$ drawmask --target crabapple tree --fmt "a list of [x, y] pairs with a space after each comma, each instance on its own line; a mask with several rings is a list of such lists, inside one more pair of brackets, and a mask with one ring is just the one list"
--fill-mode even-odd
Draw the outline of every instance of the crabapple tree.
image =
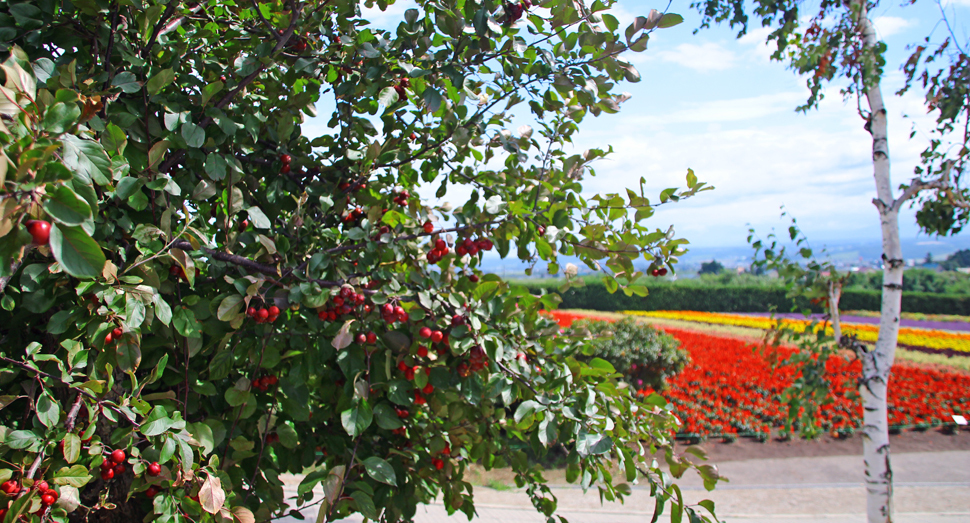
[[[606, 2], [454, 0], [418, 3], [388, 30], [371, 25], [361, 4], [345, 0], [255, 0], [210, 2], [80, 0], [73, 2], [0, 2], [3, 84], [0, 99], [0, 381], [0, 519], [4, 521], [270, 521], [313, 503], [320, 522], [358, 514], [379, 521], [411, 521], [417, 505], [441, 497], [447, 510], [475, 514], [471, 486], [463, 477], [470, 463], [511, 467], [538, 509], [552, 521], [557, 501], [516, 441], [539, 452], [556, 443], [569, 450], [567, 477], [611, 500], [624, 498], [634, 480], [648, 481], [659, 506], [700, 518], [700, 508], [685, 505], [671, 477], [694, 467], [713, 488], [717, 471], [674, 453], [670, 438], [678, 423], [662, 397], [635, 398], [609, 362], [577, 359], [584, 342], [563, 338], [541, 311], [557, 307], [556, 295], [538, 296], [480, 269], [488, 253], [559, 271], [560, 255], [608, 271], [612, 290], [645, 294], [635, 259], [671, 269], [684, 241], [645, 223], [657, 203], [689, 197], [706, 187], [690, 173], [685, 187], [665, 190], [654, 202], [641, 189], [583, 198], [582, 183], [609, 148], [573, 151], [573, 139], [583, 119], [617, 111], [626, 98], [617, 85], [641, 76], [621, 55], [644, 50], [651, 31], [678, 24], [680, 16], [653, 11], [621, 31]], [[307, 136], [300, 125], [323, 106], [329, 111], [329, 134]], [[281, 474], [308, 471], [294, 498], [285, 498]], [[455, 187], [468, 188], [468, 200], [451, 205], [442, 199]], [[437, 191], [435, 201], [421, 201], [419, 187]], [[659, 452], [671, 466], [665, 473], [652, 458]], [[514, 117], [531, 123], [509, 131]]]

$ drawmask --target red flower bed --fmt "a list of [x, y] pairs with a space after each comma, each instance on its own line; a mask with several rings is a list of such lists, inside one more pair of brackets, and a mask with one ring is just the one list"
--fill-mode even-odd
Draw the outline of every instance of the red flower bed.
[[[672, 403], [684, 424], [680, 434], [687, 436], [705, 436], [766, 435], [774, 427], [783, 426], [787, 417], [786, 406], [780, 402], [781, 394], [792, 382], [795, 373], [790, 367], [772, 366], [771, 362], [785, 359], [794, 348], [766, 349], [744, 341], [666, 327], [664, 330], [678, 339], [691, 356], [691, 362], [683, 372], [669, 381], [669, 389], [661, 393]], [[925, 428], [953, 423], [951, 414], [970, 415], [970, 376], [959, 372], [924, 368], [903, 362], [895, 365], [890, 379], [889, 426]], [[830, 381], [831, 402], [821, 406], [817, 416], [819, 427], [829, 432], [850, 432], [862, 426], [862, 409], [855, 382], [860, 373], [860, 363], [833, 356], [827, 363], [827, 374]], [[589, 316], [557, 312], [552, 315], [565, 328], [574, 320]], [[642, 388], [638, 393], [645, 396], [654, 391]]]

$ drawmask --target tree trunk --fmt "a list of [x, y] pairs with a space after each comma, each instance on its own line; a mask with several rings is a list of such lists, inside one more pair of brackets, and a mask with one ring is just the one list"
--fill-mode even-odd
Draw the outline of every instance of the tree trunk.
[[[892, 473], [888, 432], [887, 397], [889, 376], [894, 360], [899, 328], [902, 292], [903, 264], [898, 225], [898, 203], [894, 198], [891, 184], [887, 116], [878, 76], [863, 90], [869, 106], [869, 131], [872, 137], [872, 157], [877, 196], [873, 202], [878, 210], [881, 224], [884, 270], [879, 333], [874, 351], [862, 354], [863, 367], [860, 388], [864, 409], [863, 445], [867, 494], [867, 514], [869, 523], [888, 523], [892, 521]], [[858, 25], [864, 48], [873, 49], [879, 44], [875, 29], [867, 15], [866, 3], [856, 1], [852, 7], [859, 9]]]
[[839, 346], [841, 339], [841, 328], [839, 304], [842, 291], [842, 282], [828, 281], [828, 293], [829, 315], [832, 324], [834, 340], [834, 345]]

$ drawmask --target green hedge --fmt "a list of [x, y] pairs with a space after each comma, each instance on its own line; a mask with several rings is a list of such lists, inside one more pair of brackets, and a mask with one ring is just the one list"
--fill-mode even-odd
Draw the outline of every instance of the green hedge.
[[[723, 285], [704, 285], [657, 283], [649, 286], [650, 293], [647, 297], [627, 296], [621, 291], [610, 295], [602, 283], [596, 282], [577, 288], [572, 288], [562, 294], [563, 301], [559, 307], [608, 311], [627, 310], [689, 310], [711, 312], [769, 312], [773, 307], [780, 312], [789, 312], [792, 308], [792, 299], [788, 298], [784, 287]], [[929, 293], [904, 292], [902, 306], [904, 312], [931, 314], [947, 314], [970, 315], [970, 296]], [[845, 290], [839, 306], [843, 310], [863, 310], [878, 311], [880, 307], [880, 295], [879, 291], [857, 290]], [[540, 280], [521, 282], [535, 291], [557, 292], [560, 282]], [[798, 310], [808, 307], [822, 313], [821, 307], [811, 305], [807, 300], [799, 300]]]

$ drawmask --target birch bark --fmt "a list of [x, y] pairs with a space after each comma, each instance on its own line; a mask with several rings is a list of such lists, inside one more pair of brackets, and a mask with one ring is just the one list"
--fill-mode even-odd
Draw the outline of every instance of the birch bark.
[[[893, 490], [888, 429], [887, 397], [889, 376], [894, 360], [898, 336], [902, 294], [903, 264], [898, 225], [899, 202], [894, 199], [891, 185], [887, 114], [879, 80], [877, 77], [865, 86], [864, 94], [870, 110], [869, 130], [872, 137], [872, 151], [873, 171], [877, 194], [873, 202], [879, 213], [881, 227], [884, 269], [879, 333], [874, 351], [862, 353], [863, 372], [860, 388], [863, 404], [863, 448], [867, 494], [867, 515], [869, 523], [890, 523], [893, 518]], [[865, 2], [853, 2], [858, 11], [858, 28], [865, 48], [873, 49], [879, 44], [875, 29], [869, 18]]]

